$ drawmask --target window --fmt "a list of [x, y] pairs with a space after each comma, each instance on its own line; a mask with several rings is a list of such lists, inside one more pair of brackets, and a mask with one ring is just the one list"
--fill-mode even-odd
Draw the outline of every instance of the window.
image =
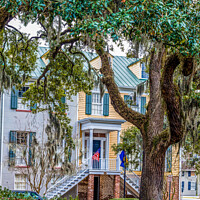
[[92, 115], [102, 115], [102, 99], [100, 95], [100, 93], [92, 93]]
[[196, 182], [191, 182], [191, 190], [196, 190]]
[[10, 131], [9, 138], [9, 144], [10, 142], [9, 149], [9, 166], [23, 166], [32, 165], [32, 151], [31, 147], [32, 145], [33, 137], [35, 137], [36, 133], [32, 132], [26, 132], [14, 131]]
[[14, 189], [17, 190], [26, 190], [26, 175], [22, 174], [15, 174], [15, 178]]
[[28, 159], [28, 157], [24, 155], [24, 151], [28, 150], [27, 149], [27, 142], [28, 134], [25, 132], [17, 132], [16, 145], [17, 143], [16, 150], [16, 161], [15, 165], [17, 166], [24, 165], [22, 166], [26, 165], [26, 163]]
[[188, 177], [191, 177], [191, 171], [188, 171]]
[[142, 65], [141, 78], [149, 79], [148, 78], [149, 76], [146, 72], [146, 68], [145, 63], [140, 64]]
[[30, 88], [26, 86], [27, 87], [22, 87], [18, 92], [18, 100], [17, 109], [24, 110], [30, 110], [29, 106], [27, 104], [23, 104], [22, 102], [23, 98], [23, 94]]

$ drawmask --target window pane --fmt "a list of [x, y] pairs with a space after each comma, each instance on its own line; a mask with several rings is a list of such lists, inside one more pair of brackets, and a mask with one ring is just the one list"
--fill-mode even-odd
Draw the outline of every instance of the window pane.
[[26, 175], [20, 174], [16, 174], [15, 177], [15, 190], [26, 190]]

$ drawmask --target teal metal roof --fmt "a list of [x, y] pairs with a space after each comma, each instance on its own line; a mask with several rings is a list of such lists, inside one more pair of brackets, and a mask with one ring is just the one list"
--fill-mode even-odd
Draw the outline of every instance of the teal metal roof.
[[[139, 59], [133, 58], [128, 58], [124, 56], [113, 56], [113, 65], [114, 77], [115, 81], [118, 86], [119, 87], [123, 87], [132, 88], [144, 81], [143, 79], [138, 79], [135, 74], [131, 73], [133, 72], [127, 67], [139, 61]], [[38, 51], [37, 67], [35, 70], [32, 74], [33, 77], [39, 77], [41, 73], [41, 69], [44, 68], [45, 68], [46, 65], [45, 64], [41, 58], [49, 49], [48, 47], [40, 47], [39, 46]], [[83, 52], [88, 59], [90, 61], [98, 57], [98, 54], [84, 51], [85, 52]], [[87, 68], [88, 68], [86, 62], [84, 62], [84, 67]]]
[[37, 67], [36, 68], [32, 73], [32, 77], [34, 78], [38, 78], [41, 74], [41, 68], [45, 68], [46, 66], [46, 65], [41, 58], [49, 49], [48, 47], [39, 47], [38, 50], [37, 60], [36, 63]]
[[142, 82], [144, 81], [139, 80], [134, 73], [130, 70], [128, 66], [135, 63], [140, 60], [133, 58], [128, 58], [124, 56], [114, 56], [113, 61], [113, 65], [114, 77], [115, 81], [119, 88], [120, 87], [134, 87]]

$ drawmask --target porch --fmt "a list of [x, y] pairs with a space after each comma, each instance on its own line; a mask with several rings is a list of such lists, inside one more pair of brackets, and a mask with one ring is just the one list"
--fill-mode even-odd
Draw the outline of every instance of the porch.
[[[96, 174], [104, 174], [105, 172], [108, 174], [119, 174], [120, 172], [120, 162], [119, 155], [115, 158], [109, 156], [110, 149], [110, 137], [109, 137], [111, 132], [115, 132], [116, 134], [116, 143], [120, 143], [120, 138], [121, 124], [125, 122], [125, 120], [98, 118], [88, 118], [80, 120], [79, 121], [80, 125], [80, 129], [82, 133], [82, 165], [83, 165], [89, 169], [89, 173]], [[97, 154], [98, 158], [96, 159], [92, 156], [96, 153]]]

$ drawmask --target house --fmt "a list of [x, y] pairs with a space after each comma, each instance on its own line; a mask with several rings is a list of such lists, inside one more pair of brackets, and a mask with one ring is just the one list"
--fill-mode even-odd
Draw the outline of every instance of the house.
[[[120, 142], [120, 133], [132, 125], [115, 112], [111, 104], [108, 92], [106, 91], [101, 99], [100, 91], [98, 87], [94, 87], [90, 96], [82, 92], [73, 97], [73, 102], [69, 102], [69, 110], [68, 114], [71, 119], [71, 124], [73, 128], [72, 136], [76, 142], [76, 147], [72, 154], [71, 162], [75, 163], [77, 169], [75, 174], [65, 176], [55, 183], [50, 186], [46, 195], [48, 199], [57, 196], [69, 197], [69, 195], [76, 196], [78, 195], [81, 200], [101, 200], [121, 197], [123, 189], [123, 176], [121, 172], [119, 155], [115, 155], [112, 149], [112, 145]], [[26, 140], [28, 141], [32, 132], [41, 132], [36, 130], [36, 127], [43, 127], [46, 119], [43, 113], [32, 114], [30, 108], [24, 108], [20, 101], [21, 93], [18, 94], [18, 101], [14, 108], [12, 108], [12, 92], [10, 92], [1, 95], [1, 114], [1, 181], [1, 185], [10, 189], [28, 189], [26, 182], [26, 177], [22, 176], [8, 166], [9, 155], [9, 133], [13, 131], [17, 131], [27, 132]], [[147, 80], [148, 75], [145, 71], [145, 64], [139, 60], [132, 58], [127, 58], [123, 56], [114, 56], [110, 54], [110, 62], [114, 72], [114, 77], [120, 91], [122, 98], [126, 101], [135, 98], [137, 103], [129, 106], [133, 109], [144, 114], [146, 111], [146, 104], [149, 100], [148, 94], [144, 91], [142, 94], [137, 92], [146, 84], [142, 84]], [[176, 156], [178, 150], [176, 146], [171, 146], [167, 152], [166, 167], [166, 177], [173, 175], [172, 181], [175, 185], [175, 195], [174, 199], [179, 199], [179, 157]], [[132, 172], [128, 172], [126, 178], [126, 193], [130, 196], [137, 197], [139, 193], [141, 170], [142, 165], [137, 169], [132, 169]], [[99, 69], [101, 65], [101, 61], [97, 54], [84, 52], [94, 68]], [[39, 51], [38, 66], [45, 66], [45, 55], [49, 49], [40, 46]], [[28, 118], [35, 118], [34, 127], [28, 127]], [[91, 157], [98, 151], [99, 153], [99, 160], [96, 160]], [[170, 185], [167, 181], [167, 188]], [[39, 74], [39, 71], [34, 72]], [[14, 166], [16, 168], [21, 166]]]
[[181, 160], [181, 171], [180, 175], [181, 189], [181, 196], [193, 196], [200, 195], [200, 189], [199, 178], [199, 174], [196, 173], [196, 171], [195, 167], [192, 167], [190, 163], [193, 159], [191, 159], [191, 156], [195, 156], [192, 158], [197, 159], [199, 158], [197, 154], [184, 154], [186, 155], [182, 155]]

